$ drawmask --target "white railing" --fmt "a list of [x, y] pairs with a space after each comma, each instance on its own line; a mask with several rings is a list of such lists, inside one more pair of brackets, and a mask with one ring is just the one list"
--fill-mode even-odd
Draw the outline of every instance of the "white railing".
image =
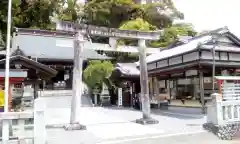
[[[0, 113], [0, 120], [2, 124], [2, 142], [3, 144], [7, 144], [11, 142], [9, 134], [9, 131], [5, 129], [3, 132], [4, 127], [8, 127], [11, 122], [12, 124], [12, 120], [17, 120], [18, 122], [18, 130], [16, 134], [16, 137], [19, 139], [16, 141], [20, 142], [24, 141], [28, 139], [32, 139], [34, 142], [34, 144], [46, 144], [46, 133], [45, 116], [44, 112], [46, 107], [44, 101], [41, 99], [36, 99], [34, 102], [34, 112], [14, 112]], [[25, 120], [27, 119], [31, 119], [33, 118], [34, 120], [34, 128], [33, 137], [26, 137], [25, 134]]]
[[221, 108], [220, 110], [222, 113], [222, 123], [229, 123], [236, 122], [240, 122], [240, 100], [232, 100], [230, 101], [222, 101], [220, 108]]
[[215, 93], [213, 94], [212, 95], [212, 102], [208, 105], [207, 118], [208, 123], [212, 123], [216, 125], [224, 125], [229, 123], [240, 122], [240, 100], [227, 100], [223, 101], [222, 99], [222, 95]]

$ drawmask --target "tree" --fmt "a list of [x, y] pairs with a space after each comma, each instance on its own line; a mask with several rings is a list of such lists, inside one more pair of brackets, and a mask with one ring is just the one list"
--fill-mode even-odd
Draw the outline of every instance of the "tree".
[[166, 47], [174, 41], [178, 39], [179, 36], [194, 36], [198, 33], [193, 29], [192, 25], [188, 24], [181, 23], [183, 24], [177, 24], [173, 25], [170, 27], [164, 28], [163, 34], [160, 38], [160, 39], [156, 41], [152, 41], [150, 42], [150, 46], [154, 47], [158, 47], [162, 48]]
[[[185, 35], [186, 31], [190, 35], [195, 35], [195, 31], [193, 30], [191, 26], [184, 24], [173, 25], [173, 21], [176, 19], [183, 19], [184, 15], [178, 11], [171, 0], [164, 0], [160, 2], [156, 3], [147, 4], [141, 5], [137, 4], [132, 0], [90, 0], [84, 7], [84, 19], [87, 24], [117, 28], [127, 29], [132, 30], [142, 30], [146, 29], [147, 30], [164, 29], [164, 34], [162, 38], [158, 41], [152, 41], [147, 43], [148, 46], [157, 48], [161, 47], [165, 47], [169, 44], [176, 40], [178, 35]], [[100, 42], [107, 43], [108, 39], [105, 38], [93, 37], [92, 36], [93, 42]], [[136, 40], [135, 42], [127, 40], [123, 41], [119, 41], [119, 44], [136, 45]], [[130, 54], [121, 54], [117, 59], [124, 57], [123, 60]], [[115, 53], [111, 54], [110, 52], [105, 52], [109, 56], [116, 55]]]
[[[79, 20], [82, 14], [82, 6], [76, 2], [78, 1], [76, 0], [12, 0], [12, 27], [27, 28], [33, 28], [49, 30], [55, 30], [55, 25], [53, 22], [53, 18], [57, 18], [69, 21], [75, 21]], [[0, 3], [0, 30], [2, 33], [3, 40], [5, 41], [6, 36], [7, 24], [7, 16], [8, 4], [8, 0], [1, 0]]]
[[[143, 19], [141, 18], [136, 18], [136, 19], [124, 22], [119, 28], [119, 29], [126, 30], [132, 30], [147, 31], [153, 31], [157, 29], [157, 27], [152, 25]], [[130, 45], [137, 46], [137, 41], [135, 40], [136, 41], [132, 40], [121, 40], [118, 42], [119, 44]]]
[[173, 0], [163, 0], [163, 1], [156, 3], [154, 3], [143, 5], [145, 13], [144, 15], [144, 19], [146, 20], [153, 25], [154, 25], [160, 29], [172, 26], [173, 21], [176, 19], [183, 19], [184, 17], [183, 13], [182, 13], [179, 11], [177, 9], [174, 5], [172, 1]]
[[57, 12], [56, 11], [57, 15], [57, 18], [62, 20], [67, 21], [75, 22], [81, 19], [81, 18], [83, 14], [83, 6], [77, 3], [77, 0], [64, 0], [60, 3], [59, 4], [60, 6]]
[[[191, 30], [193, 31], [192, 27], [185, 25], [173, 25], [173, 19], [180, 19], [184, 18], [183, 14], [177, 10], [171, 0], [163, 0], [161, 3], [140, 5], [136, 4], [131, 0], [90, 0], [84, 7], [84, 18], [85, 23], [93, 25], [124, 29], [127, 30], [138, 30], [147, 31], [159, 29], [164, 29], [164, 35], [157, 41], [147, 41], [147, 46], [159, 48], [160, 47], [165, 47], [169, 44], [176, 40], [179, 35], [192, 34]], [[115, 57], [115, 61], [121, 62], [122, 61], [126, 62], [137, 61], [139, 55], [130, 53], [108, 52], [103, 52], [108, 56]], [[130, 40], [122, 39], [118, 41], [118, 45], [128, 45], [137, 46], [137, 40]], [[92, 37], [92, 42], [108, 43], [108, 39], [96, 37]]]
[[154, 4], [147, 4], [143, 5], [141, 4], [137, 4], [132, 0], [91, 0], [87, 2], [87, 3], [84, 7], [84, 18], [86, 22], [86, 23], [99, 26], [104, 26], [108, 27], [117, 28], [124, 22], [138, 18], [142, 18], [144, 19], [153, 25], [155, 25], [159, 28], [165, 27], [171, 25], [173, 18], [183, 18], [183, 14], [178, 11], [177, 10], [171, 0], [165, 0], [161, 2]]
[[84, 14], [85, 14], [84, 18], [86, 22], [86, 23], [94, 25], [101, 26], [111, 27], [118, 28], [119, 26], [123, 21], [130, 20], [132, 16], [136, 13], [137, 9], [137, 8], [132, 0], [89, 0], [91, 1], [87, 2], [84, 8]]
[[[174, 41], [178, 39], [179, 36], [194, 36], [197, 34], [192, 25], [190, 24], [184, 23], [180, 23], [182, 24], [176, 24], [169, 27], [163, 29], [163, 33], [159, 40], [155, 41], [147, 41], [147, 46], [159, 48], [166, 47]], [[128, 21], [124, 23], [120, 26], [120, 29], [131, 30], [150, 31], [156, 30], [157, 28], [156, 26], [152, 25], [146, 21], [140, 18], [136, 18], [138, 19]], [[122, 40], [118, 42], [120, 43], [118, 44], [131, 45], [135, 45], [136, 47], [137, 41], [129, 40]]]
[[109, 61], [91, 60], [93, 61], [89, 61], [88, 66], [84, 71], [83, 74], [84, 81], [88, 86], [91, 90], [92, 89], [96, 86], [102, 85], [106, 79], [108, 79], [111, 74], [113, 70], [113, 64]]
[[[55, 26], [52, 23], [52, 18], [54, 17], [54, 13], [58, 10], [58, 4], [62, 1], [60, 0], [43, 0], [39, 1], [31, 0], [12, 0], [12, 27], [29, 28], [51, 29], [53, 28], [54, 30]], [[7, 18], [8, 4], [8, 0], [1, 0], [0, 3], [0, 26], [1, 24], [0, 31], [2, 32], [4, 41], [5, 41], [7, 26]]]

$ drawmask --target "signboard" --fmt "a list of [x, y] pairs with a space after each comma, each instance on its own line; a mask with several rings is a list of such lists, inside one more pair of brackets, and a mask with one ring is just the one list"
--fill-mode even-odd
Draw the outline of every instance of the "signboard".
[[122, 106], [122, 100], [123, 102], [122, 97], [122, 88], [118, 88], [118, 106]]
[[194, 76], [198, 75], [198, 71], [196, 70], [188, 70], [185, 72], [185, 76]]
[[212, 78], [210, 77], [204, 77], [204, 83], [211, 83], [212, 82]]
[[[18, 70], [10, 70], [9, 75], [9, 77], [16, 77], [23, 78], [27, 77], [27, 72], [26, 71]], [[0, 70], [0, 77], [5, 77], [5, 70]]]

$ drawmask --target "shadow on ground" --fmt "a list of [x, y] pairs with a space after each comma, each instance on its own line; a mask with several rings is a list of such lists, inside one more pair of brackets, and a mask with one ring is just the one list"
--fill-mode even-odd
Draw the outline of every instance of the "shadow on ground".
[[170, 110], [161, 110], [163, 111], [156, 110], [152, 110], [152, 114], [164, 116], [170, 117], [174, 118], [187, 120], [188, 119], [199, 119], [204, 118], [204, 115], [198, 113], [194, 114], [192, 114], [181, 112], [174, 112]]
[[[201, 109], [199, 108], [191, 108], [175, 107], [169, 107], [169, 109], [167, 110], [155, 109], [151, 109], [151, 113], [154, 115], [157, 115], [170, 117], [174, 118], [187, 120], [188, 119], [199, 119], [204, 118], [205, 115], [201, 113]], [[127, 107], [121, 107], [114, 106], [110, 107], [103, 107], [103, 108], [111, 110], [122, 110], [127, 111], [140, 112], [140, 110], [137, 110], [133, 108]]]

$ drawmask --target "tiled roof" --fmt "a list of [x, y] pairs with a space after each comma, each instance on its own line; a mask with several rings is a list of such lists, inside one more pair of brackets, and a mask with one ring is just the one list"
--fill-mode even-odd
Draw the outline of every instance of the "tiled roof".
[[149, 63], [150, 63], [154, 61], [159, 60], [170, 57], [176, 55], [181, 54], [186, 52], [191, 51], [197, 48], [197, 47], [200, 43], [204, 43], [209, 41], [210, 39], [211, 41], [212, 36], [203, 36], [205, 37], [201, 37], [190, 41], [186, 44], [185, 44], [178, 46], [175, 47], [171, 49], [167, 49], [160, 52], [161, 53], [153, 54], [151, 55], [146, 58], [148, 64]]
[[[70, 60], [73, 59], [74, 55], [74, 51], [73, 47], [70, 47], [69, 45], [73, 45], [73, 36], [72, 38], [66, 37], [58, 37], [51, 35], [46, 35], [26, 34], [17, 34], [19, 35], [13, 37], [13, 46], [12, 51], [16, 50], [18, 47], [23, 51], [26, 56], [30, 56], [34, 58], [37, 57], [37, 58], [54, 59], [66, 59]], [[94, 50], [88, 49], [90, 48], [85, 48], [82, 54], [85, 59], [109, 59], [109, 57], [99, 54]], [[58, 46], [57, 43], [58, 40], [61, 41], [62, 46]], [[67, 45], [68, 45], [68, 46], [64, 46]]]
[[[222, 35], [226, 34], [226, 36], [230, 38], [233, 42], [240, 46], [240, 42], [239, 38], [230, 32], [227, 27], [223, 27], [200, 35], [192, 38], [185, 42], [185, 44], [182, 44], [177, 46], [170, 49], [166, 49], [156, 54], [152, 54], [152, 55], [146, 57], [147, 64], [155, 61], [164, 59], [173, 56], [181, 54], [197, 49], [199, 45], [202, 45], [201, 48], [208, 49], [214, 47], [211, 45], [212, 46], [207, 45], [203, 45], [214, 39], [214, 36], [218, 35]], [[235, 48], [228, 46], [224, 46], [226, 47], [216, 47], [216, 51], [217, 50], [227, 51], [225, 50], [233, 51], [240, 51]], [[138, 64], [139, 64], [139, 62], [135, 62]]]
[[140, 75], [140, 73], [139, 69], [138, 69], [136, 64], [134, 63], [117, 63], [116, 66], [115, 70], [116, 69], [117, 69], [122, 73], [125, 75]]
[[[56, 70], [51, 68], [46, 65], [40, 63], [26, 57], [19, 55], [14, 55], [16, 56], [11, 56], [10, 59], [11, 62], [15, 61], [22, 62], [23, 67], [24, 66], [26, 65], [26, 67], [34, 69], [39, 70], [39, 72], [43, 72], [48, 74], [50, 77], [51, 75], [51, 77], [56, 75], [57, 73], [57, 71]], [[0, 64], [5, 64], [6, 59], [1, 59], [0, 62]]]

